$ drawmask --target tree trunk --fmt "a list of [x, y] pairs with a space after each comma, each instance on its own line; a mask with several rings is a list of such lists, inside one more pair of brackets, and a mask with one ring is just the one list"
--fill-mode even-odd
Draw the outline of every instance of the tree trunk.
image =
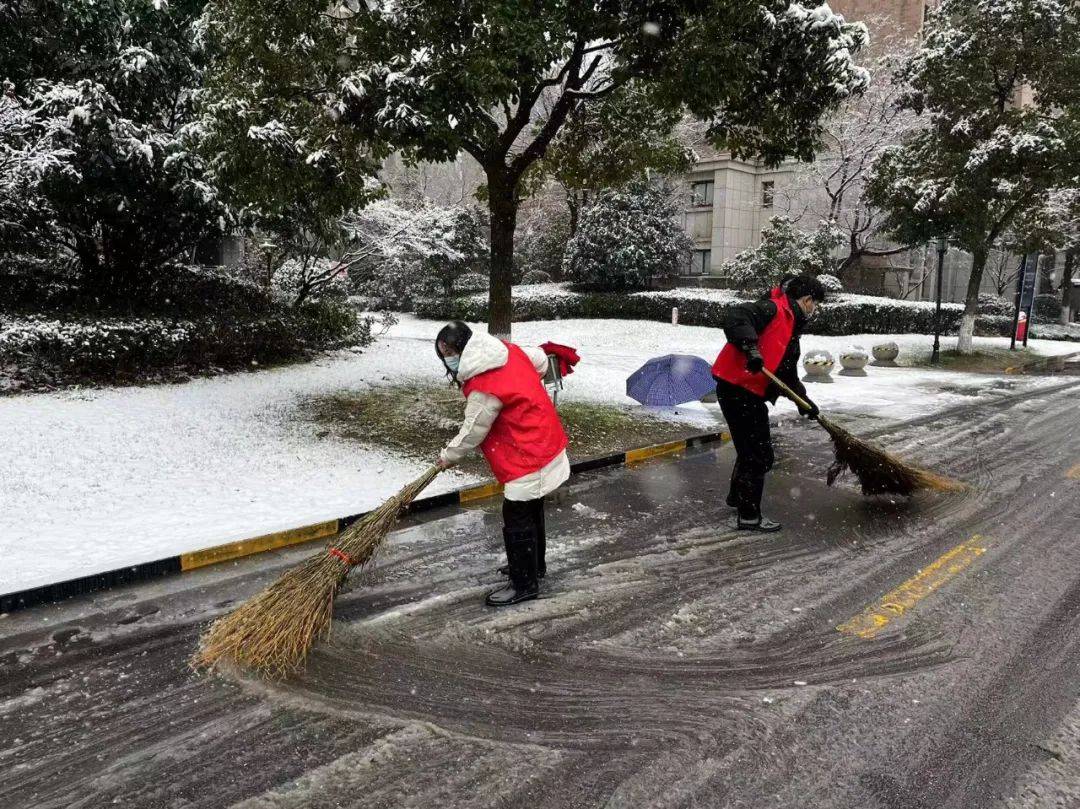
[[110, 293], [109, 289], [110, 280], [107, 268], [103, 263], [97, 240], [93, 236], [83, 235], [75, 235], [75, 249], [80, 268], [81, 284], [84, 290], [94, 297], [100, 302], [108, 300]]
[[973, 335], [978, 305], [978, 295], [987, 259], [988, 253], [986, 246], [980, 245], [973, 253], [971, 273], [968, 284], [964, 311], [961, 322], [958, 344], [958, 352], [962, 354], [971, 354], [973, 350]]
[[1061, 315], [1061, 324], [1068, 324], [1071, 320], [1071, 297], [1073, 268], [1075, 259], [1075, 251], [1070, 249], [1065, 252], [1061, 285], [1062, 300]]
[[514, 240], [516, 224], [517, 204], [514, 184], [501, 171], [488, 171], [488, 199], [490, 218], [490, 276], [488, 332], [505, 340], [511, 337]]
[[577, 233], [580, 211], [580, 205], [575, 192], [572, 190], [567, 190], [566, 195], [566, 199], [569, 212], [569, 220], [570, 236], [572, 237]]

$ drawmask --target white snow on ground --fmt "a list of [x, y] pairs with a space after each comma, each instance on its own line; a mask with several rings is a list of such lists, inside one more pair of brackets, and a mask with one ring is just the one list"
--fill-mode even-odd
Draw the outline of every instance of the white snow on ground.
[[[6, 593], [358, 512], [373, 507], [422, 470], [424, 464], [378, 449], [364, 449], [317, 434], [317, 428], [294, 417], [297, 405], [305, 397], [389, 384], [408, 378], [438, 381], [442, 375], [431, 342], [441, 323], [402, 317], [402, 322], [363, 353], [343, 352], [307, 364], [170, 385], [20, 395], [0, 399], [0, 593]], [[568, 380], [562, 398], [640, 406], [625, 397], [625, 378], [649, 357], [669, 353], [695, 354], [711, 361], [724, 342], [720, 330], [641, 321], [569, 320], [515, 324], [514, 340], [528, 345], [550, 340], [576, 346], [584, 359]], [[914, 369], [869, 367], [867, 378], [836, 377], [835, 384], [811, 386], [812, 395], [824, 409], [902, 418], [972, 398], [939, 390], [941, 384], [985, 388], [988, 377]], [[803, 338], [804, 352], [822, 348], [836, 355], [849, 344], [896, 339], [904, 350], [929, 344], [926, 337]], [[713, 429], [722, 424], [716, 405], [694, 403], [665, 414]], [[456, 472], [438, 477], [429, 492], [455, 488], [471, 478]], [[1033, 341], [1033, 348], [1044, 353], [1070, 353], [1075, 344]], [[1017, 386], [1038, 387], [1046, 380], [1017, 377]], [[1006, 339], [976, 339], [977, 345], [1007, 345]]]
[[[514, 340], [523, 344], [538, 344], [548, 340], [574, 346], [582, 357], [579, 370], [567, 379], [561, 401], [582, 400], [637, 405], [625, 396], [625, 379], [651, 357], [672, 353], [697, 355], [712, 363], [725, 341], [721, 330], [706, 327], [678, 326], [653, 321], [582, 319], [514, 323]], [[850, 345], [859, 345], [869, 350], [878, 343], [894, 341], [901, 347], [899, 362], [918, 354], [929, 354], [933, 338], [908, 334], [904, 335], [862, 335], [833, 337], [803, 336], [801, 345], [804, 357], [819, 350], [829, 351], [837, 360], [830, 384], [809, 384], [807, 390], [821, 408], [840, 413], [854, 413], [900, 419], [926, 414], [959, 401], [971, 402], [971, 395], [941, 393], [941, 385], [979, 390], [987, 385], [988, 375], [954, 373], [922, 368], [867, 366], [867, 377], [840, 376], [839, 354]], [[723, 422], [716, 405], [693, 403], [676, 408], [678, 417], [711, 425]], [[438, 327], [430, 321], [403, 318], [391, 335], [428, 340]], [[1080, 345], [1063, 341], [1031, 340], [1030, 349], [1046, 356], [1080, 352]], [[974, 338], [975, 348], [1008, 348], [1009, 338]], [[1010, 377], [1019, 387], [1039, 385], [1046, 380], [1029, 377]], [[795, 407], [785, 400], [777, 403], [777, 413], [795, 413]], [[946, 350], [956, 341], [946, 337], [941, 343]], [[657, 410], [658, 414], [675, 415], [669, 411]]]

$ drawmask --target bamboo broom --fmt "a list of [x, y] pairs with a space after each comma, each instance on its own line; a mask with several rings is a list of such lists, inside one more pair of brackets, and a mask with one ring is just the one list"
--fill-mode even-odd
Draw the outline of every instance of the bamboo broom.
[[[835, 458], [827, 473], [827, 483], [831, 486], [840, 474], [847, 470], [853, 472], [859, 480], [864, 495], [889, 493], [909, 496], [918, 489], [925, 489], [946, 492], [956, 492], [966, 490], [966, 484], [908, 464], [895, 456], [857, 437], [826, 417], [819, 415], [816, 420], [829, 434], [833, 442]], [[790, 399], [804, 409], [810, 409], [810, 404], [766, 368], [762, 372]]]
[[339, 534], [332, 545], [286, 572], [275, 582], [228, 614], [214, 621], [202, 636], [191, 663], [194, 668], [212, 669], [228, 661], [265, 677], [280, 678], [295, 674], [303, 669], [309, 650], [315, 641], [329, 637], [335, 596], [352, 570], [367, 563], [397, 520], [402, 510], [433, 480], [440, 470], [433, 466], [390, 499]]

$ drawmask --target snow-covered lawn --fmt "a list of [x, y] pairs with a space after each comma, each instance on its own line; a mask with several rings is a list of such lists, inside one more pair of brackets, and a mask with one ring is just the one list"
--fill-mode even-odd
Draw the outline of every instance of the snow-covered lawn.
[[[320, 439], [317, 426], [295, 416], [306, 397], [395, 383], [404, 379], [437, 380], [441, 371], [431, 343], [439, 323], [402, 317], [402, 322], [363, 353], [342, 352], [307, 364], [161, 386], [60, 392], [0, 398], [0, 435], [4, 436], [0, 461], [0, 593], [11, 592], [365, 510], [381, 501], [422, 469], [422, 464], [378, 449], [362, 449], [329, 436]], [[638, 407], [624, 396], [625, 378], [649, 357], [669, 353], [696, 354], [711, 360], [724, 342], [719, 330], [642, 321], [571, 320], [515, 324], [515, 341], [534, 344], [549, 340], [577, 346], [583, 358], [563, 397]], [[837, 378], [834, 384], [812, 386], [812, 394], [823, 407], [840, 412], [914, 416], [971, 396], [939, 392], [940, 385], [980, 387], [987, 377], [916, 369], [870, 369], [868, 378]], [[712, 429], [722, 423], [715, 405], [690, 404], [670, 415]], [[835, 354], [851, 343], [871, 344], [888, 338], [878, 335], [862, 338], [804, 338], [804, 351], [824, 348]], [[457, 472], [436, 479], [432, 492], [460, 486], [467, 477]], [[1076, 350], [1075, 344], [1034, 341], [1033, 348], [1047, 354]], [[901, 347], [926, 346], [926, 337], [898, 336]], [[1046, 380], [1017, 377], [1017, 387], [1035, 387]], [[979, 345], [1007, 346], [1006, 339], [976, 339]]]

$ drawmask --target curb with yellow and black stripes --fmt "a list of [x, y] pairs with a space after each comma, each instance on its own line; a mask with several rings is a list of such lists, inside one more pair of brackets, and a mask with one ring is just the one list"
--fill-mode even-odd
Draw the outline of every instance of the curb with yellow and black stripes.
[[[26, 590], [0, 595], [0, 614], [64, 600], [75, 596], [178, 574], [260, 553], [331, 537], [364, 516], [366, 512], [219, 545], [162, 559]], [[573, 463], [570, 473], [578, 474], [602, 468], [636, 463], [652, 458], [676, 453], [689, 448], [727, 440], [729, 433], [718, 431], [698, 435], [682, 440], [638, 448]], [[471, 503], [495, 496], [502, 492], [502, 484], [492, 482], [417, 499], [408, 506], [406, 514], [416, 514], [448, 506]]]

